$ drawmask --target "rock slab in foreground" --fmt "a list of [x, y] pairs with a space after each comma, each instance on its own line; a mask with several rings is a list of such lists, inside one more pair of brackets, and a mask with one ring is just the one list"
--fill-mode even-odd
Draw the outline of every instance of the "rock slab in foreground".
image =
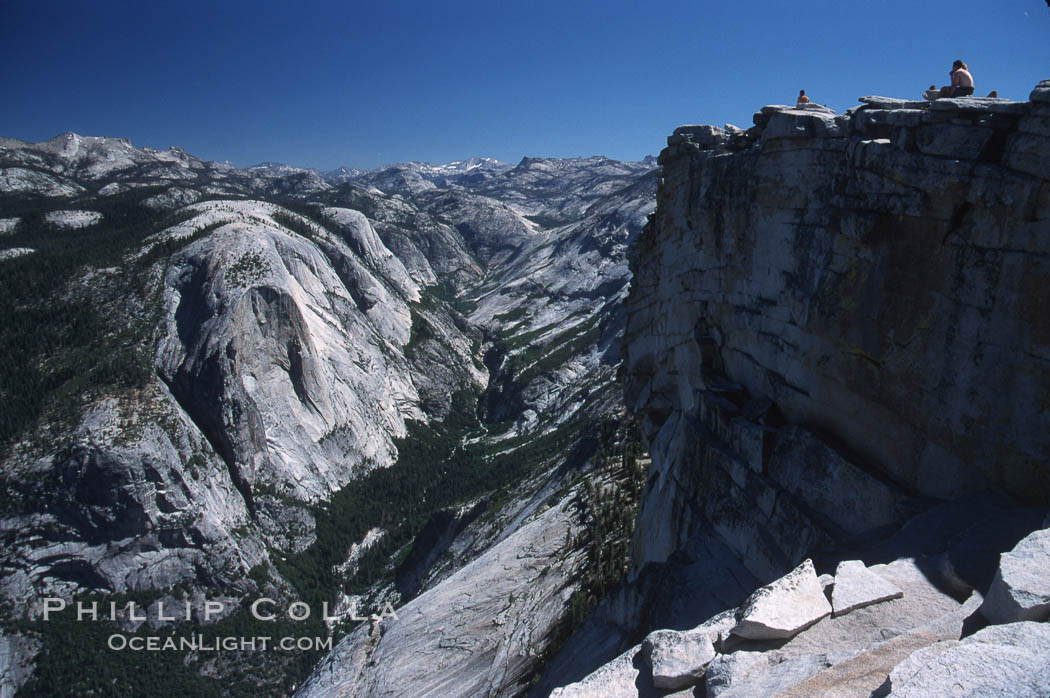
[[636, 649], [632, 648], [578, 682], [554, 689], [550, 694], [550, 698], [634, 698], [640, 694], [637, 685], [640, 673], [635, 661]]
[[1010, 551], [1001, 555], [1000, 563], [980, 612], [993, 623], [1010, 623], [1018, 621], [1043, 621], [1050, 618], [1050, 528], [1033, 532], [1023, 539]]
[[773, 653], [740, 651], [729, 655], [720, 655], [711, 665], [708, 671], [706, 689], [708, 698], [750, 698], [779, 695], [808, 678], [833, 665], [843, 658], [833, 655], [821, 654], [782, 658]]
[[885, 601], [903, 597], [903, 591], [889, 581], [869, 570], [861, 560], [841, 561], [836, 569], [835, 582], [831, 599], [834, 615], [839, 616], [856, 609]]
[[691, 631], [657, 630], [648, 635], [642, 646], [643, 656], [652, 669], [653, 683], [655, 687], [665, 689], [678, 689], [697, 683], [703, 675], [707, 666], [715, 657], [716, 653], [710, 637], [705, 631]]
[[[895, 668], [890, 676], [891, 696], [914, 698], [945, 694], [948, 690], [952, 696], [1050, 696], [1050, 624], [1023, 622], [1006, 625], [989, 627], [944, 650], [932, 648]], [[916, 659], [926, 659], [920, 666]]]
[[788, 639], [832, 613], [832, 608], [824, 594], [811, 560], [807, 559], [794, 570], [778, 580], [760, 589], [747, 599], [738, 612], [737, 623], [731, 634], [750, 640]]

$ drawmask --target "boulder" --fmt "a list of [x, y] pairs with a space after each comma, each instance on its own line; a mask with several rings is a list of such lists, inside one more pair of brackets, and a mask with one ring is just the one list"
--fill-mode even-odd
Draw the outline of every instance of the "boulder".
[[1019, 102], [989, 98], [962, 97], [941, 99], [932, 102], [928, 108], [932, 111], [952, 111], [976, 113], [1014, 114], [1025, 114], [1028, 110], [1028, 104], [1024, 102]]
[[796, 110], [803, 111], [836, 114], [835, 110], [824, 105], [813, 103], [808, 103], [806, 104], [796, 104], [794, 108]]
[[716, 615], [687, 632], [705, 635], [711, 642], [717, 651], [722, 651], [722, 646], [724, 641], [732, 631], [736, 624], [736, 609], [729, 609]]
[[863, 96], [858, 99], [858, 101], [872, 108], [881, 109], [927, 109], [931, 103], [927, 101], [915, 101], [897, 98], [877, 96]]
[[994, 623], [1008, 623], [1025, 620], [1041, 621], [1050, 618], [1050, 529], [1043, 529], [1034, 532], [1023, 539], [1010, 551], [1001, 555], [1000, 564], [981, 609], [981, 614]]
[[768, 119], [762, 137], [763, 142], [777, 139], [824, 138], [839, 137], [843, 135], [842, 127], [833, 111], [806, 111], [795, 109], [788, 109], [781, 111], [774, 111], [768, 115]]
[[710, 698], [751, 698], [757, 696], [772, 696], [788, 690], [845, 658], [839, 655], [818, 654], [787, 658], [783, 658], [771, 653], [741, 651], [730, 655], [719, 656], [710, 666], [706, 680], [706, 695]]
[[1041, 80], [1030, 94], [1029, 101], [1034, 103], [1037, 102], [1050, 102], [1050, 80]]
[[764, 672], [768, 667], [769, 659], [764, 652], [738, 651], [731, 654], [719, 655], [709, 666], [705, 680], [705, 688], [709, 697], [718, 696], [744, 684], [749, 684], [749, 676]]
[[725, 142], [727, 135], [725, 131], [715, 126], [707, 125], [688, 125], [677, 127], [668, 139], [668, 145], [684, 142], [689, 142], [708, 147], [718, 146]]
[[651, 668], [654, 686], [663, 689], [678, 689], [695, 684], [701, 679], [708, 665], [715, 657], [716, 653], [710, 637], [707, 632], [663, 630], [658, 630], [649, 634], [642, 644], [642, 657]]
[[[880, 695], [888, 674], [896, 666], [930, 647], [947, 648], [957, 643], [966, 619], [980, 606], [980, 595], [974, 594], [965, 604], [943, 615], [932, 622], [920, 625], [902, 634], [869, 646], [853, 655], [837, 661], [831, 666], [796, 684], [780, 695], [801, 696], [808, 698], [841, 698], [845, 696], [864, 696]], [[920, 620], [928, 615], [925, 608], [914, 613], [914, 609], [897, 606], [896, 611], [901, 620]], [[825, 642], [824, 648], [835, 647], [840, 657], [848, 654], [855, 645], [848, 640], [860, 639], [854, 636], [841, 643]], [[840, 617], [832, 621], [850, 620], [876, 610], [894, 606], [895, 602], [861, 610], [844, 618]]]
[[[642, 695], [652, 695], [652, 685], [645, 685], [644, 672], [640, 672], [638, 667], [639, 663], [636, 659], [637, 648], [632, 648], [579, 681], [565, 686], [553, 689], [550, 694], [550, 698], [637, 698]], [[636, 685], [641, 681], [643, 686]]]
[[841, 561], [837, 567], [831, 600], [834, 616], [843, 615], [853, 610], [903, 596], [901, 589], [882, 577], [867, 569], [862, 560]]
[[945, 694], [948, 690], [956, 696], [1050, 696], [1050, 624], [1022, 622], [1006, 625], [989, 627], [957, 643], [941, 644], [925, 649], [899, 664], [890, 674], [890, 695], [903, 698]]
[[767, 640], [788, 639], [832, 613], [832, 608], [824, 594], [811, 560], [807, 559], [794, 570], [778, 580], [761, 588], [744, 602], [737, 614], [737, 623], [731, 634], [750, 640]]

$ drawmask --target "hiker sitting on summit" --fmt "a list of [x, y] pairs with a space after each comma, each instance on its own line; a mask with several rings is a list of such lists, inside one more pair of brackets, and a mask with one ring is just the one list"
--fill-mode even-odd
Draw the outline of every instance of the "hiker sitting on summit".
[[952, 70], [950, 71], [951, 85], [941, 89], [941, 97], [961, 97], [970, 96], [974, 94], [975, 83], [972, 75], [969, 71], [967, 65], [961, 60], [957, 60], [953, 62]]
[[801, 90], [797, 99], [797, 105], [802, 105], [810, 103], [810, 99], [805, 93], [805, 89]]

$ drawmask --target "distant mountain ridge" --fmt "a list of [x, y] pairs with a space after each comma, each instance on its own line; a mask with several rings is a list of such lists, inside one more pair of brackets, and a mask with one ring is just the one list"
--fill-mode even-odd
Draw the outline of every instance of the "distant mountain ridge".
[[[0, 588], [10, 632], [28, 694], [112, 692], [94, 681], [108, 661], [81, 624], [71, 636], [28, 625], [27, 609], [48, 595], [123, 594], [144, 604], [221, 596], [240, 602], [261, 596], [348, 610], [348, 603], [427, 606], [426, 618], [413, 616], [398, 630], [422, 644], [429, 661], [418, 667], [394, 635], [383, 646], [408, 687], [452, 681], [475, 693], [492, 684], [511, 694], [534, 675], [544, 648], [558, 641], [580, 604], [619, 574], [626, 560], [629, 515], [591, 535], [600, 498], [617, 496], [622, 515], [640, 484], [636, 458], [619, 474], [628, 431], [616, 382], [628, 281], [626, 250], [653, 208], [658, 172], [650, 163], [622, 163], [604, 158], [524, 158], [516, 166], [481, 157], [439, 165], [404, 163], [364, 173], [346, 169], [325, 173], [268, 162], [244, 169], [198, 159], [179, 149], [136, 148], [125, 139], [63, 135], [40, 144], [0, 139], [0, 356], [0, 502]], [[147, 661], [113, 679], [133, 694], [200, 681], [258, 694], [287, 695], [320, 656], [256, 653], [211, 664], [186, 654], [168, 674]], [[464, 668], [462, 651], [428, 629], [427, 618], [470, 625], [472, 642], [503, 645], [527, 636], [535, 650]], [[487, 603], [464, 608], [464, 576], [491, 578]], [[542, 548], [542, 563], [525, 556], [519, 575], [507, 575], [502, 560]], [[365, 623], [342, 646], [352, 653], [368, 642]], [[242, 612], [216, 626], [216, 631], [250, 621]], [[601, 547], [603, 565], [586, 565]]]

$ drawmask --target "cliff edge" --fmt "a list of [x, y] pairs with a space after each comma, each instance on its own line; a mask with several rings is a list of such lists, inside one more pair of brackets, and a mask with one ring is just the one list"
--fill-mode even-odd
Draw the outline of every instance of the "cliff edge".
[[[767, 508], [766, 535], [746, 532], [740, 546], [760, 574], [797, 559], [827, 534], [857, 534], [899, 520], [904, 497], [952, 499], [991, 489], [1032, 504], [1050, 503], [1050, 315], [1050, 128], [1050, 86], [1040, 84], [1028, 104], [967, 98], [918, 104], [871, 97], [842, 116], [819, 109], [765, 107], [755, 115], [756, 128], [734, 135], [709, 127], [680, 127], [661, 156], [664, 174], [656, 213], [634, 248], [625, 347], [625, 397], [654, 446], [650, 496], [643, 502], [637, 563], [666, 559], [692, 530], [666, 491], [696, 440], [724, 445], [724, 454], [700, 454], [725, 473], [725, 488], [702, 512], [717, 526], [732, 526], [716, 507], [738, 502]], [[793, 495], [776, 504], [761, 496], [766, 485]], [[813, 512], [823, 525], [797, 528]], [[761, 538], [765, 551], [744, 550]]]
[[[1050, 81], [1041, 82], [1026, 103], [992, 99], [949, 99], [923, 103], [869, 96], [842, 115], [816, 105], [763, 107], [749, 129], [685, 126], [676, 129], [659, 159], [663, 172], [656, 211], [632, 249], [623, 372], [627, 407], [639, 417], [653, 460], [635, 531], [632, 572], [619, 595], [605, 601], [551, 665], [538, 693], [574, 682], [556, 695], [667, 695], [666, 689], [699, 686], [710, 695], [761, 695], [797, 689], [806, 694], [865, 695], [890, 689], [889, 672], [922, 647], [956, 643], [983, 624], [1035, 620], [1018, 612], [998, 617], [988, 603], [977, 612], [991, 584], [1005, 589], [998, 559], [1044, 521], [1050, 498], [1050, 117]], [[893, 586], [904, 595], [879, 598], [878, 612], [864, 608], [843, 619], [821, 612], [761, 645], [753, 637], [754, 587], [773, 580], [795, 592], [807, 557], [814, 558], [805, 584], [818, 605], [861, 572], [872, 589]], [[772, 628], [802, 601], [769, 602]], [[667, 657], [695, 660], [689, 672], [666, 676]], [[580, 681], [600, 653], [606, 664]], [[925, 665], [915, 658], [905, 679]]]

